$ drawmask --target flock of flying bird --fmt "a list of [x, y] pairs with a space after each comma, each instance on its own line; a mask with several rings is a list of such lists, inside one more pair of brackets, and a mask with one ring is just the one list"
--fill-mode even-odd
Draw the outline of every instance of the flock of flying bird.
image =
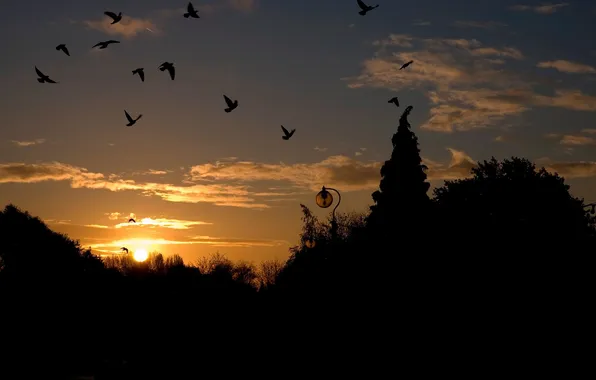
[[[167, 70], [170, 76], [171, 80], [175, 79], [176, 70], [173, 63], [166, 61], [157, 68], [162, 72]], [[50, 83], [54, 84], [58, 83], [42, 72], [35, 66], [35, 70], [38, 76], [38, 83]], [[228, 114], [238, 107], [238, 100], [232, 101], [228, 96], [223, 95], [227, 108], [223, 109]], [[187, 6], [187, 12], [182, 15], [186, 18], [200, 18], [198, 12], [190, 1]], [[371, 6], [367, 5], [361, 0], [356, 1], [361, 10], [359, 14], [364, 16], [370, 11], [379, 7], [379, 5]], [[122, 11], [117, 14], [113, 12], [107, 11], [103, 13], [112, 19], [111, 25], [118, 23], [123, 19]], [[128, 122], [126, 126], [132, 127], [143, 116], [140, 113], [135, 119], [124, 109], [125, 116]], [[96, 44], [91, 48], [105, 49], [112, 44], [120, 43], [120, 41], [114, 40], [107, 40]], [[284, 134], [282, 137], [283, 140], [289, 140], [295, 133], [295, 129], [288, 131], [282, 124], [281, 128]], [[145, 80], [144, 68], [138, 68], [132, 71], [132, 75], [138, 75], [143, 83]], [[65, 44], [59, 44], [55, 49], [63, 52], [68, 56], [71, 54]], [[401, 106], [397, 97], [394, 97], [387, 102], [392, 103], [397, 107]], [[400, 70], [404, 69], [414, 62], [410, 61], [401, 66]]]
[[[157, 68], [162, 72], [167, 70], [170, 76], [171, 80], [175, 79], [176, 70], [173, 63], [166, 61]], [[361, 0], [357, 0], [357, 3], [360, 8], [359, 14], [364, 16], [370, 11], [379, 7], [379, 5], [371, 6], [367, 5]], [[227, 108], [223, 109], [228, 114], [238, 107], [238, 100], [232, 101], [228, 96], [223, 95]], [[187, 12], [182, 15], [186, 18], [200, 18], [198, 12], [190, 1], [187, 7]], [[58, 83], [43, 73], [36, 67], [34, 68], [38, 76], [38, 83]], [[107, 11], [103, 13], [112, 19], [111, 25], [118, 23], [123, 19], [122, 11], [117, 14], [113, 12]], [[107, 40], [96, 44], [91, 48], [105, 49], [112, 44], [120, 43], [120, 41], [112, 40]], [[124, 109], [125, 116], [128, 122], [126, 126], [133, 126], [143, 116], [141, 114], [134, 118]], [[282, 124], [281, 128], [284, 134], [282, 137], [283, 140], [289, 140], [295, 133], [295, 129], [288, 131]], [[138, 75], [141, 81], [144, 82], [145, 78], [144, 68], [138, 68], [132, 71], [132, 75]], [[55, 49], [63, 52], [68, 56], [71, 54], [65, 44], [59, 44]], [[393, 104], [397, 107], [401, 106], [397, 97], [393, 97], [387, 102]], [[414, 62], [410, 61], [401, 66], [399, 70], [405, 69]], [[128, 254], [129, 250], [126, 247], [120, 249]], [[130, 218], [128, 223], [137, 223], [134, 219]]]

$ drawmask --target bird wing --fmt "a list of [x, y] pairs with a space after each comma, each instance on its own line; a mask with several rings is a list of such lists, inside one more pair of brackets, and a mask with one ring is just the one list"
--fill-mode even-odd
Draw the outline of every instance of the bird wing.
[[103, 44], [104, 44], [104, 42], [100, 42], [98, 43], [91, 48], [93, 48], [97, 47]]
[[175, 76], [175, 68], [172, 66], [168, 66], [167, 69], [169, 73], [172, 80], [174, 80]]
[[292, 129], [292, 130], [289, 135], [290, 136], [291, 136], [295, 133], [296, 129]]
[[119, 17], [113, 12], [107, 11], [103, 13], [108, 16], [114, 20], [115, 20]]
[[70, 55], [68, 49], [65, 47], [67, 46], [63, 46], [62, 49], [69, 57]]
[[44, 79], [49, 83], [58, 83], [53, 80], [49, 78]]
[[225, 95], [223, 95], [226, 103], [228, 107], [232, 107], [233, 105], [233, 103], [231, 99]]
[[35, 66], [35, 70], [38, 76], [43, 77], [45, 77], [45, 75], [36, 67]]
[[144, 81], [145, 75], [144, 77], [144, 73], [143, 71], [139, 71], [138, 74], [142, 81]]
[[282, 125], [281, 124], [281, 128], [286, 136], [289, 136], [290, 134], [290, 132]]
[[110, 40], [105, 42], [107, 44], [116, 43], [120, 43], [120, 41], [114, 40]]
[[361, 0], [357, 0], [358, 6], [363, 10], [367, 10], [368, 8], [368, 6]]
[[189, 2], [187, 7], [187, 11], [190, 13], [194, 13], [195, 11], [195, 10], [191, 2]]
[[124, 110], [125, 114], [125, 115], [127, 119], [130, 123], [134, 122], [134, 121], [131, 116], [130, 116], [126, 110]]

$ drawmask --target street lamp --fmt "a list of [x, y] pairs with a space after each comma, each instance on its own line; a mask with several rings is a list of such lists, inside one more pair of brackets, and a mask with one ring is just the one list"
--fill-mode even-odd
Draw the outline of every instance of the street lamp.
[[332, 205], [334, 200], [332, 195], [329, 190], [336, 192], [338, 196], [338, 201], [332, 211], [331, 232], [334, 237], [336, 236], [338, 226], [336, 221], [335, 212], [341, 202], [341, 195], [339, 191], [333, 188], [327, 188], [323, 186], [321, 191], [316, 195], [316, 204], [321, 208], [327, 208]]

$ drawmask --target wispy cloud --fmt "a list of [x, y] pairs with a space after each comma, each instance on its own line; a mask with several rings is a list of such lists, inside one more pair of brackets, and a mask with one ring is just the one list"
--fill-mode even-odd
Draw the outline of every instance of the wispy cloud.
[[117, 220], [120, 216], [121, 214], [118, 212], [112, 212], [110, 213], [106, 213], [103, 215], [107, 215], [110, 220]]
[[[485, 46], [477, 40], [455, 39], [437, 39], [417, 38], [410, 35], [390, 35], [388, 39], [373, 43], [380, 48], [375, 58], [364, 61], [362, 73], [356, 77], [344, 78], [350, 88], [372, 87], [393, 90], [418, 89], [426, 94], [431, 104], [430, 117], [420, 128], [442, 132], [462, 131], [491, 126], [503, 121], [506, 117], [516, 116], [534, 107], [556, 107], [580, 111], [596, 111], [596, 98], [575, 89], [553, 89], [554, 96], [548, 96], [537, 93], [536, 86], [545, 82], [542, 77], [523, 74], [503, 66], [501, 61], [517, 60], [521, 61], [524, 57], [521, 51], [513, 47], [495, 47]], [[399, 70], [402, 64], [411, 60], [415, 62], [405, 70]], [[501, 60], [495, 63], [494, 58]]]
[[137, 18], [124, 15], [121, 21], [115, 24], [111, 24], [112, 19], [105, 16], [98, 20], [86, 20], [81, 22], [89, 28], [114, 36], [121, 36], [125, 38], [132, 38], [142, 33], [150, 32], [152, 34], [158, 35], [162, 32], [154, 22], [154, 21], [148, 18]]
[[537, 67], [542, 68], [552, 68], [557, 70], [561, 72], [575, 74], [596, 74], [596, 68], [588, 65], [577, 63], [572, 62], [564, 60], [557, 60], [553, 61], [538, 62]]
[[430, 26], [431, 24], [431, 22], [430, 21], [426, 21], [421, 19], [417, 19], [412, 22], [412, 25], [417, 26]]
[[137, 228], [148, 227], [153, 228], [158, 227], [171, 229], [182, 230], [188, 229], [194, 226], [203, 225], [209, 225], [213, 224], [209, 222], [197, 221], [181, 220], [177, 219], [159, 218], [153, 218], [147, 217], [136, 221], [136, 223], [120, 223], [114, 226], [116, 228]]
[[31, 146], [38, 145], [45, 143], [47, 141], [46, 140], [42, 138], [40, 139], [33, 140], [27, 141], [20, 141], [12, 140], [11, 142], [15, 145], [19, 147], [27, 147]]
[[327, 151], [327, 148], [322, 148], [317, 146], [313, 148], [315, 149], [314, 150], [319, 152], [323, 152]]
[[576, 135], [563, 135], [560, 141], [560, 144], [565, 145], [577, 146], [586, 145], [594, 145], [596, 142], [594, 138], [586, 136]]
[[552, 14], [564, 7], [569, 6], [569, 3], [558, 3], [556, 4], [546, 4], [537, 6], [525, 5], [513, 5], [508, 9], [515, 11], [531, 11], [540, 14]]
[[88, 225], [84, 225], [84, 227], [93, 228], [103, 229], [107, 229], [110, 227], [108, 226], [96, 224], [90, 224]]
[[478, 28], [490, 30], [490, 29], [494, 29], [498, 27], [505, 27], [509, 25], [503, 23], [492, 21], [466, 21], [460, 20], [454, 22], [453, 25], [457, 27], [466, 28]]
[[355, 152], [355, 156], [362, 156], [367, 149], [365, 148], [360, 148], [359, 150]]
[[185, 203], [211, 203], [215, 205], [258, 209], [269, 208], [268, 204], [260, 203], [249, 196], [251, 192], [244, 186], [234, 186], [223, 184], [201, 185], [194, 184], [189, 186], [184, 186], [165, 183], [147, 182], [138, 182], [115, 175], [107, 175], [91, 172], [84, 168], [57, 162], [35, 164], [17, 163], [0, 164], [0, 183], [37, 183], [47, 181], [69, 181], [72, 188], [79, 189], [101, 189], [115, 192], [124, 191], [135, 191], [147, 196], [156, 196], [166, 201]]
[[228, 238], [222, 237], [200, 236], [192, 236], [182, 239], [173, 240], [163, 239], [139, 238], [122, 239], [111, 241], [106, 241], [89, 244], [92, 250], [105, 253], [120, 254], [120, 247], [126, 247], [132, 252], [141, 249], [145, 249], [149, 251], [159, 250], [163, 247], [175, 245], [209, 245], [215, 247], [240, 248], [253, 247], [276, 247], [289, 246], [289, 242], [282, 240]]

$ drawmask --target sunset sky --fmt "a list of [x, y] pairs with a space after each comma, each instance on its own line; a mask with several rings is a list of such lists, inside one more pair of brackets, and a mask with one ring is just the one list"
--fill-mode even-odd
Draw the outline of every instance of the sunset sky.
[[[230, 0], [194, 1], [201, 19], [182, 18], [187, 3], [161, 0], [9, 1], [0, 15], [0, 28], [3, 32], [0, 97], [0, 205], [12, 203], [45, 220], [52, 229], [62, 232], [103, 254], [123, 247], [181, 254], [187, 262], [218, 250], [234, 260], [286, 259], [289, 247], [298, 243], [302, 202], [313, 209], [315, 196], [323, 185], [338, 188], [344, 196], [339, 211], [365, 211], [378, 184], [380, 164], [391, 154], [391, 137], [406, 106], [414, 106], [409, 120], [418, 136], [432, 186], [466, 175], [476, 160], [523, 156], [567, 177], [574, 195], [596, 202], [596, 4], [589, 0], [553, 3], [482, 0], [366, 1], [380, 7], [361, 17], [355, 0]], [[173, 62], [177, 70], [175, 81], [156, 68], [164, 61]], [[125, 19], [112, 27], [103, 11], [123, 12]], [[38, 84], [34, 65], [60, 84]], [[227, 114], [222, 94], [239, 100], [239, 108]], [[97, 42], [113, 39], [122, 41], [103, 50], [91, 49]], [[125, 109], [133, 116], [144, 115], [135, 126], [126, 128]], [[281, 124], [297, 133], [288, 141], [282, 140]], [[137, 67], [145, 67], [145, 83], [131, 73]], [[54, 48], [63, 42], [70, 51], [70, 58]], [[396, 70], [409, 59], [416, 61], [404, 71]], [[398, 95], [400, 109], [386, 102]], [[138, 220], [136, 226], [126, 223], [131, 214]]]

